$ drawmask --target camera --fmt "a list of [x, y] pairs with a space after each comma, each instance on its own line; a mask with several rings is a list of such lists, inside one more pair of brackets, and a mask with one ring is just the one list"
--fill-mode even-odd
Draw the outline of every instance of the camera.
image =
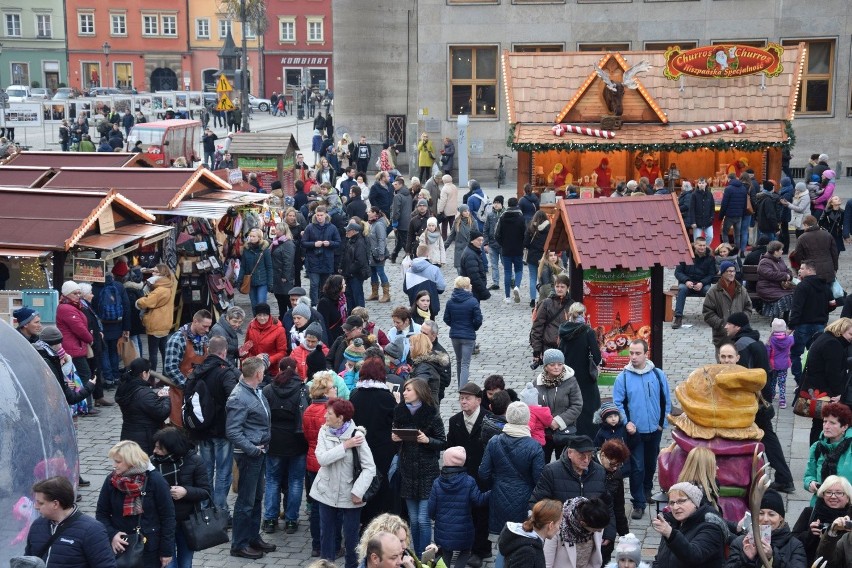
[[531, 364], [530, 363], [530, 368], [531, 370], [535, 370], [540, 367], [542, 366], [542, 360], [539, 358], [534, 358]]
[[844, 522], [844, 530], [848, 531], [852, 531], [852, 520], [848, 520]]

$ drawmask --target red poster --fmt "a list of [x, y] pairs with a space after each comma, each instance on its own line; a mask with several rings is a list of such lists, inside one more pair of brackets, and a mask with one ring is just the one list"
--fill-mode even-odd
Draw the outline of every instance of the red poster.
[[638, 337], [650, 343], [651, 329], [651, 321], [650, 270], [631, 271], [618, 269], [608, 272], [591, 269], [584, 271], [584, 301], [588, 315], [588, 324], [595, 330], [603, 360], [603, 366], [598, 382], [605, 385], [612, 385], [617, 375], [629, 361], [629, 342]]

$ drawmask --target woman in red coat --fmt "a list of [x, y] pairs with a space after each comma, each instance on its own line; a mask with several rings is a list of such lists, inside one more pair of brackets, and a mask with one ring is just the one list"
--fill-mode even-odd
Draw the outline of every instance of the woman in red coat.
[[271, 316], [270, 306], [265, 303], [260, 303], [255, 306], [255, 316], [249, 324], [241, 354], [245, 357], [257, 356], [264, 353], [269, 356], [269, 369], [278, 369], [278, 362], [288, 354], [287, 338], [284, 329], [278, 320]]
[[62, 345], [65, 352], [71, 356], [78, 375], [84, 383], [93, 377], [87, 359], [89, 349], [94, 339], [89, 330], [87, 317], [83, 310], [81, 302], [82, 296], [80, 285], [72, 281], [67, 281], [62, 286], [61, 295], [56, 315], [56, 325], [63, 335]]
[[325, 416], [328, 402], [337, 397], [336, 389], [332, 377], [328, 375], [321, 375], [312, 381], [309, 392], [312, 402], [304, 411], [302, 421], [303, 432], [308, 444], [308, 450], [306, 462], [306, 485], [305, 489], [308, 502], [312, 503], [310, 514], [310, 529], [312, 544], [312, 557], [318, 557], [320, 553], [320, 530], [319, 507], [309, 495], [313, 484], [320, 467], [315, 453], [319, 431], [325, 423]]

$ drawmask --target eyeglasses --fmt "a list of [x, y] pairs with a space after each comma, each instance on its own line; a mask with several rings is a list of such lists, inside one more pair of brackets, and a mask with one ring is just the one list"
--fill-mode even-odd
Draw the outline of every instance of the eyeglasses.
[[846, 496], [846, 493], [842, 491], [827, 491], [823, 493], [824, 498], [825, 497], [838, 498]]
[[682, 506], [689, 502], [690, 500], [686, 498], [681, 498], [683, 499], [674, 500], [668, 503], [672, 506]]

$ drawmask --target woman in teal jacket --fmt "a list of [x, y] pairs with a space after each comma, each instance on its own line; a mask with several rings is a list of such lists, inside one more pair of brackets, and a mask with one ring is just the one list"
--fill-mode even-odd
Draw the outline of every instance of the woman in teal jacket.
[[815, 505], [817, 498], [816, 493], [824, 480], [831, 475], [838, 475], [848, 479], [852, 479], [852, 454], [849, 450], [852, 446], [852, 430], [848, 429], [852, 421], [852, 411], [844, 404], [837, 402], [827, 404], [823, 408], [823, 431], [818, 440], [811, 446], [809, 458], [804, 477], [804, 488], [813, 494], [811, 505]]

